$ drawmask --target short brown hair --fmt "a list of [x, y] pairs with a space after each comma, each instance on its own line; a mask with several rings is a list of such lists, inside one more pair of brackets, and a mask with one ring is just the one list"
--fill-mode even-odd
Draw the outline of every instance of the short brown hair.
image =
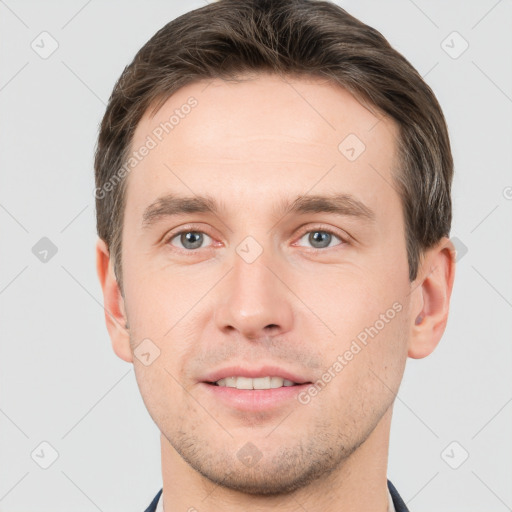
[[245, 73], [268, 72], [283, 76], [309, 76], [327, 79], [345, 88], [360, 101], [395, 120], [400, 131], [397, 146], [398, 166], [392, 178], [402, 201], [410, 281], [416, 280], [420, 258], [424, 251], [449, 234], [452, 217], [450, 189], [453, 175], [453, 164], [447, 127], [441, 108], [433, 92], [410, 63], [387, 42], [380, 32], [356, 19], [340, 7], [328, 1], [306, 0], [221, 0], [180, 16], [163, 27], [142, 47], [121, 75], [114, 88], [101, 124], [95, 156], [97, 233], [108, 245], [122, 293], [121, 238], [125, 200], [126, 178], [119, 179], [119, 171], [126, 161], [137, 124], [150, 107], [154, 114], [171, 95], [184, 86], [198, 80], [235, 78]]

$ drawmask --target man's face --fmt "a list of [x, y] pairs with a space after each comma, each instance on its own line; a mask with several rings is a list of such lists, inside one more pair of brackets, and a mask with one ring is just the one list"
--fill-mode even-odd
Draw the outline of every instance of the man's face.
[[[138, 383], [148, 411], [174, 450], [196, 471], [221, 485], [251, 493], [284, 493], [330, 473], [390, 418], [392, 403], [404, 370], [410, 322], [408, 266], [401, 201], [393, 185], [397, 128], [389, 119], [378, 119], [342, 88], [312, 79], [282, 80], [269, 74], [241, 82], [200, 82], [181, 89], [171, 97], [153, 118], [144, 115], [135, 132], [132, 151], [146, 145], [149, 136], [157, 143], [128, 176], [122, 252], [124, 299], [132, 350], [144, 340], [146, 356], [133, 358]], [[301, 385], [251, 390], [214, 385], [212, 379], [237, 376], [291, 377]], [[175, 211], [172, 215], [158, 199], [170, 195], [195, 199], [209, 196], [215, 203], [218, 211]], [[340, 211], [317, 207], [322, 204], [292, 203], [298, 196], [338, 196]], [[281, 385], [281, 379], [237, 380], [238, 387]], [[161, 126], [179, 109], [172, 128], [162, 132]], [[193, 108], [182, 108], [192, 95], [198, 102]], [[220, 384], [235, 384], [233, 378]]]

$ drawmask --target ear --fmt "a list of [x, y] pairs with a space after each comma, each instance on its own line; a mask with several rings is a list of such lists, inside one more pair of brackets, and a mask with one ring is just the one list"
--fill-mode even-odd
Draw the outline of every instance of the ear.
[[127, 320], [124, 303], [114, 272], [112, 263], [107, 245], [102, 239], [98, 239], [96, 246], [96, 264], [98, 277], [103, 291], [105, 320], [112, 344], [113, 349], [117, 356], [127, 362], [133, 362], [133, 355], [130, 348], [129, 332], [127, 329]]
[[443, 237], [436, 246], [426, 251], [419, 268], [417, 278], [411, 285], [413, 297], [411, 301], [411, 333], [408, 350], [408, 356], [412, 358], [422, 358], [431, 354], [439, 342], [445, 330], [449, 311], [449, 305], [455, 274], [455, 247], [449, 238]]

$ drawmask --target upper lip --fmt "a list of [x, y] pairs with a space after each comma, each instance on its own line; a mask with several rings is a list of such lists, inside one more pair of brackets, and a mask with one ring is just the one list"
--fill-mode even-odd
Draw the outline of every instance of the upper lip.
[[291, 381], [298, 384], [310, 382], [309, 380], [299, 375], [298, 374], [277, 366], [268, 365], [268, 366], [253, 367], [231, 366], [215, 370], [205, 375], [202, 381], [212, 383], [224, 378], [238, 376], [253, 378], [272, 376], [280, 377]]

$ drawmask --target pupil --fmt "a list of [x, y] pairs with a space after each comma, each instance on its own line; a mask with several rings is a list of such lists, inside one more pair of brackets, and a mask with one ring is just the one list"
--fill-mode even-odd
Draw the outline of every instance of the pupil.
[[202, 234], [197, 232], [188, 232], [181, 235], [181, 242], [185, 248], [192, 249], [200, 247], [202, 243]]
[[[314, 247], [318, 247], [317, 243], [320, 242], [320, 247], [325, 247], [329, 246], [330, 240], [331, 235], [329, 233], [322, 231], [316, 231], [311, 233], [309, 237], [311, 243]], [[322, 242], [325, 242], [327, 239], [327, 243], [322, 245]]]

